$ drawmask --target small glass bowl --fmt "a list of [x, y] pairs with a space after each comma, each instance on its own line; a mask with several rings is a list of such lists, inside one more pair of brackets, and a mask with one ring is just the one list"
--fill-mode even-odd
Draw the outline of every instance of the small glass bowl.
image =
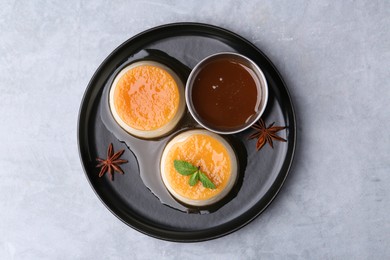
[[[265, 77], [261, 69], [257, 65], [257, 64], [250, 59], [240, 54], [229, 52], [224, 52], [218, 53], [209, 56], [200, 61], [192, 70], [186, 83], [185, 96], [188, 109], [193, 117], [201, 126], [210, 131], [220, 134], [234, 134], [246, 130], [259, 120], [263, 113], [266, 107], [268, 99], [268, 85]], [[198, 114], [195, 109], [192, 97], [192, 92], [195, 80], [200, 72], [204, 69], [206, 65], [219, 59], [228, 59], [241, 64], [252, 71], [252, 78], [254, 75], [257, 89], [256, 113], [246, 122], [236, 127], [222, 128], [214, 126], [202, 119]]]

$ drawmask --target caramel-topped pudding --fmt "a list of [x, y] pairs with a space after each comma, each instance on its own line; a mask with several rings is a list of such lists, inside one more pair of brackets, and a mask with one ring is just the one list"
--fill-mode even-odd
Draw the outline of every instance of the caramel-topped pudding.
[[183, 84], [177, 75], [170, 69], [164, 65], [153, 61], [142, 61], [131, 64], [123, 69], [115, 78], [111, 87], [109, 95], [109, 99], [110, 109], [115, 120], [121, 127], [129, 133], [138, 137], [145, 138], [152, 138], [159, 137], [168, 133], [176, 126], [184, 112], [185, 104]]
[[[163, 152], [161, 160], [161, 174], [163, 182], [170, 193], [178, 200], [186, 204], [194, 206], [204, 206], [212, 204], [220, 200], [226, 196], [232, 188], [236, 181], [237, 177], [237, 158], [231, 146], [225, 139], [218, 135], [208, 131], [200, 130], [190, 130], [182, 133], [172, 139], [166, 146]], [[190, 178], [198, 177], [191, 174], [183, 175], [175, 167], [175, 161], [185, 162], [193, 166], [195, 170], [194, 174], [200, 174], [199, 181], [195, 182]], [[206, 176], [213, 184], [213, 188], [205, 187], [203, 180], [202, 174]], [[199, 173], [195, 172], [198, 168]]]

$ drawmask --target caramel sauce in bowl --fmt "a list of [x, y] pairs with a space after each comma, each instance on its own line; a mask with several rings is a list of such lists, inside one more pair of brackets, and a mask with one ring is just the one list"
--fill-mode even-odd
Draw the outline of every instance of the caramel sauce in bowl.
[[186, 84], [185, 96], [187, 105], [191, 114], [198, 123], [205, 128], [213, 132], [221, 134], [232, 134], [240, 132], [248, 128], [256, 122], [260, 118], [264, 111], [268, 100], [268, 87], [266, 79], [263, 73], [256, 63], [244, 56], [236, 53], [225, 52], [215, 54], [207, 57], [198, 63], [191, 72]]

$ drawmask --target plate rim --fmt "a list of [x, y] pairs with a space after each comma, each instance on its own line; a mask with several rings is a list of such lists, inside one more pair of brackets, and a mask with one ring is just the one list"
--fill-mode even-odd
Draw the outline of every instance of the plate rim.
[[[274, 200], [279, 193], [285, 182], [291, 170], [294, 160], [297, 141], [297, 137], [296, 116], [294, 106], [292, 102], [291, 95], [283, 78], [280, 73], [270, 59], [256, 46], [253, 43], [236, 33], [224, 28], [210, 24], [193, 22], [179, 22], [175, 23], [170, 23], [156, 26], [140, 32], [129, 38], [113, 50], [101, 63], [95, 71], [90, 79], [82, 97], [78, 113], [77, 132], [77, 139], [79, 158], [86, 178], [91, 188], [102, 203], [111, 213], [125, 224], [143, 234], [162, 240], [174, 242], [200, 242], [214, 239], [222, 237], [232, 233], [246, 226], [264, 212]], [[81, 131], [82, 120], [87, 112], [84, 107], [87, 99], [91, 96], [95, 79], [101, 72], [101, 71], [118, 51], [131, 42], [154, 31], [158, 31], [179, 26], [192, 27], [201, 30], [206, 30], [217, 31], [221, 33], [230, 35], [244, 42], [260, 53], [269, 64], [277, 75], [283, 86], [283, 90], [285, 91], [290, 104], [291, 112], [291, 118], [289, 121], [289, 134], [293, 133], [293, 142], [291, 150], [291, 157], [286, 168], [286, 172], [283, 178], [266, 205], [260, 210], [251, 215], [242, 222], [232, 228], [216, 234], [208, 235], [199, 237], [199, 234], [209, 231], [207, 229], [199, 231], [175, 231], [158, 228], [146, 223], [136, 223], [139, 225], [134, 225], [134, 223], [130, 223], [114, 212], [98, 193], [91, 182], [83, 158], [83, 153], [81, 145], [81, 141], [83, 138]], [[132, 222], [140, 222], [136, 219], [132, 218]], [[138, 226], [146, 227], [150, 230], [143, 229]], [[196, 234], [196, 238], [190, 237]], [[269, 189], [266, 194], [271, 191]], [[290, 121], [292, 121], [292, 126]]]

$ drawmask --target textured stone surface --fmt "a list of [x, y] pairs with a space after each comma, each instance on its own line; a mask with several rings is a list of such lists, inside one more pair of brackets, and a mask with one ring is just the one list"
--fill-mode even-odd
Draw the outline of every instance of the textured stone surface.
[[[390, 1], [384, 1], [167, 1], [11, 1], [5, 0], [0, 2], [0, 113], [0, 259], [147, 259], [156, 258], [191, 259], [203, 254], [215, 259], [370, 259], [384, 259], [390, 257], [390, 119], [390, 32]], [[280, 70], [290, 90], [296, 110], [298, 122], [298, 144], [294, 166], [286, 183], [276, 200], [260, 217], [244, 228], [230, 235], [213, 241], [191, 244], [171, 243], [150, 238], [129, 228], [111, 214], [96, 197], [84, 177], [78, 155], [77, 142], [77, 115], [83, 93], [89, 80], [98, 66], [111, 51], [134, 34], [158, 25], [180, 21], [192, 21], [208, 23], [224, 27], [242, 35], [263, 50]]]

